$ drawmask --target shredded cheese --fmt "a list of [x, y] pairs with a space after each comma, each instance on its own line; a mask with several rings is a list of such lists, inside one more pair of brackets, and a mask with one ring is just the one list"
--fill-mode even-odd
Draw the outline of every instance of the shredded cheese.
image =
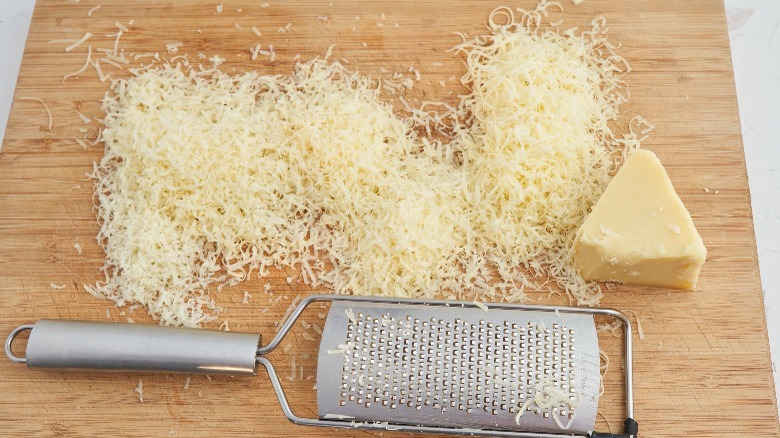
[[291, 360], [291, 372], [290, 376], [287, 377], [287, 380], [291, 381], [291, 382], [295, 380], [296, 374], [296, 360], [294, 356]]
[[609, 332], [612, 336], [616, 337], [620, 337], [622, 332], [621, 331], [622, 323], [620, 320], [616, 320], [610, 323], [605, 323], [597, 326], [597, 331], [601, 333], [605, 332]]
[[251, 58], [252, 60], [256, 60], [261, 49], [261, 44], [258, 43], [254, 48], [250, 48]]
[[79, 117], [83, 124], [87, 124], [91, 123], [91, 119], [82, 113], [78, 111], [76, 111]]
[[92, 14], [100, 8], [101, 8], [101, 5], [97, 5], [89, 10], [87, 14], [90, 17], [92, 17]]
[[174, 42], [166, 44], [166, 46], [168, 53], [173, 54], [177, 53], [179, 49], [177, 49], [183, 45], [183, 43], [181, 42]]
[[143, 384], [142, 379], [139, 379], [139, 381], [138, 386], [134, 388], [134, 390], [137, 394], [138, 393], [140, 403], [144, 403], [143, 394]]
[[608, 354], [602, 350], [599, 350], [600, 360], [604, 361], [603, 365], [600, 364], [600, 390], [598, 394], [599, 399], [604, 393], [605, 391], [604, 383], [604, 379], [609, 368], [610, 360]]
[[83, 66], [78, 70], [72, 73], [64, 75], [62, 80], [63, 84], [67, 78], [71, 77], [76, 76], [84, 72], [90, 64], [91, 62], [91, 58], [92, 50], [91, 46], [89, 46], [86, 60]]
[[[498, 8], [489, 17], [491, 35], [475, 37], [455, 47], [466, 56], [467, 72], [460, 82], [470, 85], [471, 93], [461, 104], [471, 109], [472, 128], [464, 133], [463, 147], [471, 220], [487, 256], [496, 266], [506, 288], [522, 288], [529, 285], [524, 269], [544, 278], [551, 278], [580, 305], [596, 305], [602, 292], [598, 285], [585, 283], [575, 271], [570, 259], [570, 250], [578, 229], [589, 209], [596, 202], [609, 180], [615, 154], [625, 154], [624, 142], [612, 130], [612, 124], [619, 114], [618, 106], [625, 101], [620, 77], [629, 70], [624, 59], [616, 54], [604, 35], [603, 19], [594, 19], [589, 30], [578, 35], [572, 29], [565, 32], [539, 29], [539, 18], [549, 5], [543, 2], [536, 10], [525, 12], [518, 22], [509, 8]], [[499, 16], [508, 19], [506, 24], [496, 23]]]
[[63, 289], [67, 286], [64, 284], [58, 284], [53, 282], [49, 284], [52, 289], [59, 290]]
[[640, 340], [644, 340], [645, 337], [641, 323], [641, 321], [637, 313], [633, 310], [627, 310], [632, 313], [633, 313], [637, 323], [637, 332], [640, 339]]
[[34, 101], [38, 102], [42, 105], [46, 112], [48, 116], [48, 130], [51, 131], [52, 129], [53, 124], [53, 120], [52, 115], [48, 107], [45, 102], [41, 99], [32, 97], [19, 97], [18, 100], [23, 101]]
[[93, 36], [93, 34], [89, 32], [86, 32], [81, 39], [78, 40], [69, 46], [65, 48], [65, 52], [69, 52], [73, 50], [82, 44]]
[[[411, 88], [414, 81], [379, 81], [347, 70], [342, 62], [328, 62], [335, 46], [330, 46], [322, 59], [297, 63], [291, 76], [228, 75], [217, 68], [226, 60], [216, 55], [210, 58], [213, 68], [161, 65], [115, 81], [103, 101], [105, 156], [94, 168], [96, 209], [101, 227], [98, 238], [105, 251], [104, 280], [86, 288], [121, 305], [140, 304], [164, 324], [195, 326], [214, 319], [217, 307], [207, 289], [239, 284], [253, 270], [265, 274], [270, 267], [299, 269], [306, 284], [316, 282], [340, 294], [353, 293], [434, 298], [455, 291], [491, 301], [524, 301], [524, 290], [554, 283], [581, 305], [599, 303], [600, 286], [583, 282], [570, 262], [568, 254], [577, 228], [606, 185], [610, 173], [631, 148], [638, 147], [647, 127], [639, 119], [624, 137], [612, 131], [625, 98], [620, 77], [630, 70], [606, 39], [603, 19], [594, 20], [586, 31], [543, 31], [537, 27], [544, 10], [525, 11], [518, 22], [507, 7], [489, 17], [489, 33], [465, 41], [454, 48], [465, 60], [467, 71], [460, 82], [471, 90], [455, 105], [425, 101], [418, 109], [399, 96], [410, 116], [404, 119], [380, 98], [381, 93]], [[310, 263], [316, 253], [328, 266]], [[277, 56], [269, 44], [271, 62]]]
[[350, 307], [349, 309], [345, 309], [345, 313], [347, 316], [349, 321], [354, 324], [357, 322], [355, 318], [354, 313]]

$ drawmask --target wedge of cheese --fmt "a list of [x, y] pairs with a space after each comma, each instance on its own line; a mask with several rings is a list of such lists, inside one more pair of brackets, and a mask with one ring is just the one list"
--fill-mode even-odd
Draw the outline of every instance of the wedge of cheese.
[[611, 281], [633, 284], [685, 289], [695, 288], [701, 267], [706, 257], [706, 250], [689, 213], [676, 193], [664, 167], [653, 152], [639, 149], [633, 152], [610, 183], [579, 231], [573, 250], [573, 260], [581, 276], [586, 280]]

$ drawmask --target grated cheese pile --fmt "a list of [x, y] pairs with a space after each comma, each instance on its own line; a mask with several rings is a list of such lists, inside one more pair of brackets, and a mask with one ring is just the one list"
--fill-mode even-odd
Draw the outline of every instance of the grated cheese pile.
[[[525, 300], [524, 288], [538, 283], [533, 277], [551, 278], [582, 305], [598, 303], [599, 286], [582, 282], [566, 258], [577, 226], [604, 189], [611, 167], [640, 140], [632, 133], [619, 138], [610, 130], [623, 99], [619, 77], [629, 70], [606, 40], [601, 19], [584, 33], [543, 31], [538, 28], [545, 3], [516, 21], [510, 9], [495, 10], [490, 19], [490, 34], [467, 40], [455, 48], [465, 56], [468, 70], [461, 81], [473, 90], [456, 107], [428, 102], [407, 118], [397, 115], [390, 104], [381, 100], [382, 82], [350, 71], [341, 63], [319, 59], [297, 64], [292, 76], [263, 76], [253, 72], [231, 77], [217, 68], [190, 68], [187, 61], [137, 70], [129, 79], [115, 79], [103, 102], [105, 156], [94, 168], [96, 209], [101, 228], [98, 238], [106, 253], [105, 280], [86, 288], [96, 296], [110, 298], [119, 305], [140, 304], [164, 324], [195, 326], [216, 319], [217, 308], [207, 289], [234, 285], [256, 274], [263, 277], [271, 267], [298, 269], [306, 284], [323, 285], [337, 293], [434, 298], [447, 291], [490, 300]], [[495, 23], [503, 15], [509, 24]]]
[[[619, 77], [629, 71], [627, 64], [606, 40], [603, 18], [594, 19], [589, 30], [578, 35], [573, 31], [539, 30], [540, 18], [547, 13], [543, 2], [535, 11], [524, 12], [519, 23], [510, 8], [497, 8], [488, 19], [492, 34], [465, 41], [455, 48], [466, 56], [467, 70], [462, 82], [471, 84], [471, 93], [460, 105], [467, 108], [473, 121], [462, 142], [470, 219], [478, 236], [477, 248], [497, 269], [506, 290], [521, 290], [528, 285], [525, 268], [537, 276], [551, 277], [581, 305], [597, 305], [602, 292], [596, 283], [586, 284], [574, 271], [568, 257], [576, 231], [608, 183], [615, 153], [625, 154], [626, 137], [616, 137], [610, 126], [619, 115], [618, 106], [625, 101]], [[629, 133], [629, 141], [637, 136]]]

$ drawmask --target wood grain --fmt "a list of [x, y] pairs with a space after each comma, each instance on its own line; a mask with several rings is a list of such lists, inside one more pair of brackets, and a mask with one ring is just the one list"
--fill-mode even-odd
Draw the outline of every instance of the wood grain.
[[[423, 74], [414, 98], [443, 99], [459, 86], [448, 78], [463, 72], [459, 59], [444, 51], [459, 41], [453, 32], [481, 33], [487, 15], [500, 1], [402, 2], [290, 1], [262, 8], [259, 1], [225, 1], [222, 14], [213, 2], [102, 0], [72, 4], [63, 0], [39, 0], [34, 13], [0, 161], [0, 334], [19, 324], [46, 317], [104, 320], [124, 321], [151, 322], [144, 312], [119, 309], [86, 293], [81, 286], [98, 280], [103, 254], [94, 239], [97, 229], [91, 203], [92, 184], [84, 176], [103, 152], [99, 146], [82, 149], [74, 140], [85, 126], [93, 139], [98, 124], [83, 125], [75, 111], [99, 117], [99, 100], [107, 89], [92, 69], [62, 85], [62, 76], [81, 67], [87, 45], [65, 54], [65, 44], [48, 43], [49, 39], [79, 38], [87, 31], [94, 33], [92, 46], [110, 47], [115, 21], [134, 23], [121, 42], [127, 52], [164, 51], [167, 42], [182, 41], [181, 53], [219, 55], [228, 59], [225, 68], [289, 74], [296, 53], [311, 59], [335, 43], [334, 57], [345, 57], [360, 72], [404, 71], [412, 64]], [[585, 25], [598, 14], [607, 17], [611, 36], [634, 69], [627, 79], [633, 96], [624, 115], [644, 114], [657, 128], [644, 146], [658, 153], [710, 251], [697, 290], [692, 293], [621, 286], [608, 293], [602, 305], [638, 312], [646, 338], [635, 338], [635, 416], [645, 437], [738, 436], [779, 436], [778, 423], [748, 189], [723, 5], [717, 0], [667, 1], [588, 0], [582, 6], [564, 5], [567, 25]], [[296, 426], [284, 419], [265, 374], [249, 379], [193, 376], [188, 390], [183, 389], [186, 376], [36, 372], [0, 359], [0, 431], [9, 436], [165, 436], [321, 436], [335, 432]], [[267, 338], [294, 296], [312, 291], [297, 280], [288, 286], [282, 271], [263, 281], [255, 281], [215, 294], [232, 329], [263, 333]], [[622, 390], [619, 361], [620, 340], [607, 335], [600, 342], [613, 359], [601, 410], [616, 430], [622, 420]], [[317, 343], [303, 339], [300, 326], [292, 335], [292, 350], [272, 355], [283, 376], [290, 371], [287, 362], [294, 356], [312, 376]], [[284, 381], [297, 414], [315, 416], [313, 380]], [[249, 46], [274, 44], [278, 61], [250, 60]], [[41, 105], [24, 97], [43, 98], [53, 114], [53, 130]], [[144, 383], [144, 403], [140, 403], [134, 390], [140, 377]], [[244, 289], [254, 294], [248, 305], [241, 304]], [[261, 291], [264, 282], [271, 284], [273, 297]], [[366, 432], [338, 431], [339, 435], [358, 436]], [[250, 29], [259, 26], [264, 36], [258, 39]], [[317, 324], [316, 308], [305, 319]], [[73, 246], [77, 239], [84, 249], [80, 256]], [[51, 282], [66, 285], [61, 291], [50, 288]], [[511, 4], [531, 8], [530, 0]], [[598, 429], [607, 430], [606, 421], [599, 419]], [[290, 32], [277, 30], [292, 22]], [[112, 68], [114, 77], [127, 74]], [[100, 3], [90, 18], [86, 12]]]

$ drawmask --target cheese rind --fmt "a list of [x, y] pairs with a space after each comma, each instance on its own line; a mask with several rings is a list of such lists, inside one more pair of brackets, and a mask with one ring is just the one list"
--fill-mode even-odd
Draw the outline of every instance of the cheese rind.
[[689, 213], [678, 196], [664, 168], [654, 153], [647, 150], [635, 150], [610, 183], [579, 231], [573, 250], [573, 260], [580, 274], [585, 280], [614, 281], [631, 284], [687, 289], [695, 288], [701, 267], [706, 257], [706, 250]]

